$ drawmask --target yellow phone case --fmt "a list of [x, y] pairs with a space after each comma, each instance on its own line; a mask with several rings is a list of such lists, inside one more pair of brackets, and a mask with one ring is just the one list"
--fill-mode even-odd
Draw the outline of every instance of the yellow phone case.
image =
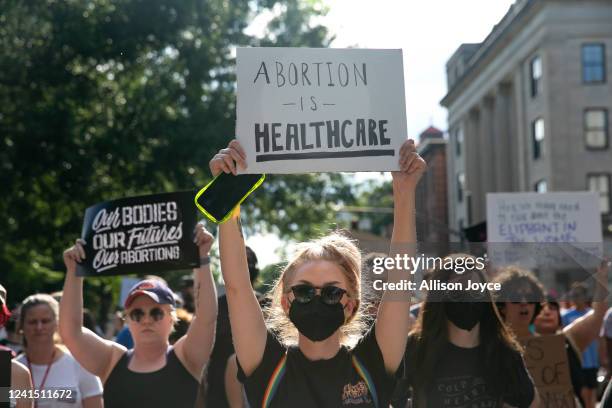
[[194, 200], [197, 208], [206, 216], [206, 218], [215, 223], [218, 224], [226, 222], [231, 216], [235, 209], [255, 190], [262, 184], [265, 179], [265, 173], [261, 177], [252, 187], [226, 215], [220, 220], [217, 219], [205, 209], [198, 203], [198, 199], [203, 192], [207, 190], [222, 173], [220, 173], [197, 193]]

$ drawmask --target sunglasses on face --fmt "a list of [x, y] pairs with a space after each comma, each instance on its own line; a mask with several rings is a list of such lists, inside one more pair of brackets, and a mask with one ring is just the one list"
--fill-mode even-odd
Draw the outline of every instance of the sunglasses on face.
[[331, 285], [320, 288], [309, 284], [299, 284], [291, 287], [296, 302], [304, 304], [311, 302], [316, 295], [317, 291], [320, 291], [320, 295], [322, 302], [328, 305], [334, 305], [339, 303], [343, 296], [347, 291], [341, 288]]
[[[161, 321], [165, 316], [165, 311], [160, 308], [156, 307], [151, 309], [150, 309], [148, 313], [152, 320], [156, 322]], [[143, 319], [146, 314], [146, 312], [141, 309], [137, 308], [129, 312], [129, 318], [133, 321], [139, 323]]]

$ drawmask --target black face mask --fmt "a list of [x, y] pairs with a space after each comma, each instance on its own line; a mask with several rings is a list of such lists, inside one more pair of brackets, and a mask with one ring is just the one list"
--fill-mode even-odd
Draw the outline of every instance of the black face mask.
[[294, 300], [290, 306], [289, 315], [291, 322], [295, 325], [299, 332], [312, 341], [318, 342], [326, 339], [332, 335], [337, 329], [343, 325], [345, 320], [344, 309], [341, 303], [330, 305], [323, 303], [320, 295], [316, 295], [309, 303], [300, 303]]
[[454, 325], [461, 329], [469, 331], [473, 329], [480, 321], [484, 312], [485, 304], [484, 302], [445, 302], [445, 309], [447, 317]]

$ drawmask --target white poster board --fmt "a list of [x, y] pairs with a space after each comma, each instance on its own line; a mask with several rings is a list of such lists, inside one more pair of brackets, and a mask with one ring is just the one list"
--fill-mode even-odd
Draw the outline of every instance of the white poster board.
[[237, 48], [237, 114], [236, 135], [247, 154], [248, 173], [293, 173], [349, 171], [387, 171], [398, 170], [398, 155], [400, 146], [407, 138], [402, 50], [341, 49], [311, 48]]
[[489, 252], [492, 261], [501, 264], [517, 263], [527, 267], [545, 266], [552, 267], [572, 264], [587, 265], [597, 261], [595, 257], [602, 256], [602, 229], [598, 195], [593, 192], [566, 192], [534, 193], [487, 193], [487, 237]]

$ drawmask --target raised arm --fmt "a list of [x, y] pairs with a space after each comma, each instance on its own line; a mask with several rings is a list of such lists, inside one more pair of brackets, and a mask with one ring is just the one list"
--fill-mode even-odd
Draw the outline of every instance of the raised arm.
[[196, 228], [195, 241], [198, 246], [200, 259], [200, 267], [193, 270], [194, 280], [195, 315], [185, 336], [178, 340], [175, 345], [177, 356], [183, 361], [190, 372], [199, 380], [203, 368], [210, 357], [214, 342], [217, 314], [217, 297], [215, 285], [210, 268], [210, 260], [208, 256], [213, 242], [213, 237], [200, 222]]
[[608, 307], [608, 300], [607, 302], [608, 292], [607, 288], [609, 264], [608, 260], [604, 260], [599, 266], [595, 275], [595, 285], [593, 306], [593, 310], [570, 324], [563, 329], [563, 332], [572, 339], [576, 347], [582, 352], [595, 340], [598, 338], [601, 326]]
[[76, 276], [76, 267], [78, 262], [85, 258], [85, 253], [83, 249], [81, 240], [77, 240], [76, 244], [64, 252], [64, 262], [66, 266], [66, 274], [62, 297], [60, 303], [59, 329], [62, 340], [77, 360], [86, 370], [99, 377], [104, 383], [111, 370], [125, 351], [125, 347], [111, 341], [103, 339], [83, 326], [83, 278]]
[[[263, 314], [252, 288], [249, 275], [244, 238], [240, 222], [240, 213], [237, 209], [232, 218], [219, 226], [219, 242], [221, 265], [222, 272], [225, 283], [233, 341], [238, 361], [247, 377], [256, 369], [262, 360], [267, 338], [267, 333]], [[236, 173], [236, 164], [246, 169], [246, 159], [244, 151], [237, 141], [233, 140], [226, 149], [222, 149], [210, 162], [211, 173], [215, 176], [222, 171], [226, 173]]]
[[[418, 155], [413, 140], [407, 140], [400, 149], [400, 171], [393, 174], [394, 223], [389, 256], [394, 258], [399, 254], [401, 258], [405, 255], [411, 256], [415, 254], [416, 237], [415, 214], [415, 193], [416, 187], [426, 167], [424, 160]], [[375, 335], [383, 356], [385, 367], [389, 373], [393, 373], [397, 370], [404, 354], [407, 340], [407, 333], [411, 322], [410, 309], [410, 291], [399, 292], [386, 290], [383, 295], [376, 319]], [[403, 280], [412, 280], [410, 270], [397, 269], [388, 271], [388, 282], [399, 282]]]

